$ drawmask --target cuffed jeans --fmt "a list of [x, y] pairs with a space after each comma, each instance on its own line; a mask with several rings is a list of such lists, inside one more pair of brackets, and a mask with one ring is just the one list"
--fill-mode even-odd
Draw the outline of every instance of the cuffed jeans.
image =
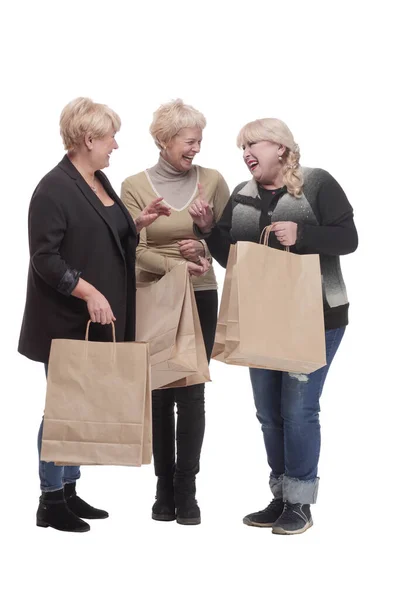
[[[43, 418], [42, 420], [38, 435], [39, 468], [40, 487], [42, 491], [49, 492], [62, 489], [66, 483], [73, 483], [80, 478], [80, 466], [56, 466], [54, 462], [48, 462], [40, 460], [40, 455], [42, 443], [43, 427]], [[46, 376], [47, 378], [48, 364], [44, 364]]]
[[311, 504], [316, 502], [319, 479], [317, 475], [321, 441], [319, 417], [320, 407], [319, 401], [328, 371], [345, 332], [345, 327], [326, 331], [326, 366], [308, 375], [251, 368], [250, 375], [258, 419], [261, 424], [268, 461], [271, 470], [270, 477], [270, 487], [275, 497], [280, 498], [291, 503]]

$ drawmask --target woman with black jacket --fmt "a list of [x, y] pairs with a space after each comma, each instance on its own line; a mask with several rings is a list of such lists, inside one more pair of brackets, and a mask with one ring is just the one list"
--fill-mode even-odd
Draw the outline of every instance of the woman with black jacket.
[[206, 199], [199, 199], [189, 210], [195, 224], [195, 232], [206, 240], [210, 253], [222, 266], [226, 267], [230, 245], [240, 241], [258, 242], [265, 226], [272, 224], [271, 246], [281, 250], [290, 246], [290, 251], [301, 254], [319, 254], [321, 267], [325, 325], [327, 365], [309, 375], [250, 368], [250, 375], [258, 418], [261, 423], [270, 470], [269, 484], [274, 498], [266, 509], [247, 515], [244, 519], [244, 524], [261, 527], [271, 527], [274, 534], [298, 534], [307, 530], [312, 524], [310, 505], [316, 502], [319, 480], [317, 473], [320, 450], [319, 400], [327, 373], [344, 334], [348, 321], [348, 300], [338, 257], [355, 251], [358, 243], [352, 208], [343, 190], [331, 175], [322, 169], [302, 168], [299, 163], [300, 152], [288, 127], [279, 119], [263, 119], [249, 123], [243, 127], [238, 136], [238, 146], [243, 149], [245, 162], [254, 178], [236, 187], [219, 222], [215, 223]]
[[[62, 112], [60, 123], [61, 134], [67, 153], [59, 164], [42, 179], [35, 190], [30, 203], [28, 221], [30, 257], [26, 303], [18, 349], [20, 353], [35, 361], [43, 362], [47, 371], [51, 342], [52, 338], [83, 339], [87, 319], [92, 319], [91, 339], [97, 341], [111, 341], [111, 328], [103, 326], [115, 321], [116, 341], [133, 341], [135, 337], [135, 253], [138, 240], [138, 232], [160, 216], [169, 214], [169, 209], [161, 204], [162, 199], [156, 199], [134, 221], [101, 170], [109, 165], [110, 154], [118, 147], [115, 137], [121, 125], [119, 116], [105, 105], [97, 104], [86, 98], [78, 98], [67, 105]], [[39, 471], [42, 493], [37, 514], [37, 525], [67, 531], [87, 531], [91, 528], [82, 518], [93, 519], [109, 517], [107, 512], [93, 508], [76, 495], [75, 484], [80, 475], [79, 466], [57, 466], [51, 462], [39, 461]], [[40, 455], [43, 421], [37, 438]]]

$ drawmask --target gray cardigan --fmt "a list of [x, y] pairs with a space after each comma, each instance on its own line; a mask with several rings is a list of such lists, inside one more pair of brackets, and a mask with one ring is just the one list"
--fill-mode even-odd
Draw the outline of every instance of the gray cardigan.
[[[358, 244], [358, 238], [353, 219], [353, 210], [344, 192], [336, 180], [327, 172], [321, 169], [303, 168], [304, 186], [301, 198], [296, 198], [289, 194], [285, 188], [276, 191], [274, 195], [261, 187], [254, 179], [240, 184], [235, 188], [220, 220], [205, 238], [211, 254], [225, 268], [230, 245], [240, 241], [258, 242], [261, 232], [265, 226], [275, 221], [292, 221], [298, 223], [298, 237], [295, 245], [290, 248], [292, 252], [303, 254], [318, 253], [320, 257], [324, 303], [325, 329], [332, 329], [348, 325], [348, 299], [340, 265], [340, 256], [355, 251]], [[270, 246], [283, 249], [273, 234]]]

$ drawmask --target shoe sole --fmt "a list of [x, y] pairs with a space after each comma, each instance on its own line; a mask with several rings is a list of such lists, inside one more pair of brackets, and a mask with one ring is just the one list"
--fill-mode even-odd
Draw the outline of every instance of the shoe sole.
[[152, 514], [152, 519], [157, 521], [161, 521], [168, 522], [176, 520], [176, 516], [174, 515], [160, 515], [153, 513]]
[[249, 519], [245, 517], [244, 519], [243, 517], [243, 523], [248, 526], [250, 526], [262, 528], [270, 528], [272, 527], [274, 523], [260, 523], [254, 522]]
[[61, 531], [72, 533], [81, 533], [90, 531], [90, 527], [89, 524], [87, 529], [77, 530], [73, 530], [63, 529], [47, 523], [42, 521], [37, 521], [36, 524], [39, 527], [45, 528], [50, 527], [56, 530]]
[[273, 534], [284, 535], [292, 535], [301, 534], [303, 533], [313, 526], [313, 522], [311, 519], [311, 521], [307, 523], [304, 527], [298, 530], [294, 531], [288, 531], [284, 529], [279, 527], [271, 529]]
[[178, 518], [177, 516], [176, 520], [178, 524], [185, 525], [199, 525], [201, 522], [201, 518], [186, 518], [188, 519], [182, 518]]
[[77, 516], [82, 519], [87, 520], [103, 520], [109, 518], [109, 515], [103, 516], [81, 516], [74, 513]]

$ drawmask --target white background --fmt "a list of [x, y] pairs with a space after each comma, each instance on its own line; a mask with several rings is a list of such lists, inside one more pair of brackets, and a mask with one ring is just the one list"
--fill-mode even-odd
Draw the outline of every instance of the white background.
[[[398, 32], [394, 2], [276, 2], [158, 2], [80, 1], [16, 2], [2, 10], [1, 23], [1, 239], [2, 365], [1, 497], [2, 597], [7, 599], [42, 596], [60, 598], [229, 598], [233, 597], [328, 598], [397, 598], [396, 567], [398, 563], [399, 502], [398, 487], [398, 317], [397, 301], [399, 193]], [[109, 520], [93, 523], [90, 534], [72, 535], [34, 526], [39, 493], [35, 437], [44, 406], [45, 382], [43, 367], [18, 355], [16, 350], [24, 304], [28, 262], [27, 213], [30, 197], [39, 179], [63, 157], [58, 130], [59, 113], [67, 102], [83, 94], [118, 111], [123, 123], [108, 175], [117, 191], [124, 178], [156, 163], [158, 153], [147, 130], [158, 104], [179, 96], [203, 112], [208, 120], [199, 164], [220, 170], [231, 188], [249, 177], [234, 139], [244, 122], [272, 115], [286, 120], [302, 150], [302, 165], [326, 168], [343, 186], [353, 206], [360, 239], [359, 250], [341, 261], [351, 304], [351, 322], [329, 375], [322, 399], [323, 440], [319, 502], [313, 509], [315, 526], [303, 536], [275, 537], [267, 530], [246, 527], [240, 522], [246, 513], [263, 508], [269, 502], [268, 471], [260, 428], [255, 416], [247, 369], [212, 363], [212, 383], [207, 385], [207, 427], [197, 491], [203, 522], [198, 528], [151, 521], [150, 515], [155, 485], [152, 468], [85, 468], [78, 488], [84, 498], [111, 513]], [[223, 269], [218, 269], [219, 283], [223, 281]]]

